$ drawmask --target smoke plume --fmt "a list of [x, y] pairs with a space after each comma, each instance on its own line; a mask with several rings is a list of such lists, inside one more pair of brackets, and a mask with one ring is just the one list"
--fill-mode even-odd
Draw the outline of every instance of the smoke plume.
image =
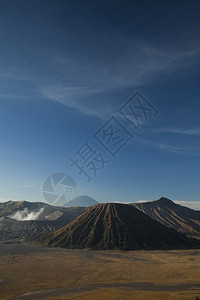
[[19, 210], [13, 214], [9, 216], [10, 218], [20, 221], [37, 220], [39, 216], [44, 210], [44, 208], [39, 209], [41, 210], [35, 211], [30, 211], [26, 208], [23, 210]]

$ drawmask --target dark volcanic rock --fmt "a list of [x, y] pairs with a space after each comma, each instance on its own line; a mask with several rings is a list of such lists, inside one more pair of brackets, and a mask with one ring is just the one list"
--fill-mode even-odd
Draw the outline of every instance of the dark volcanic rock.
[[[44, 203], [36, 202], [31, 203], [26, 201], [8, 201], [10, 202], [1, 203], [0, 206], [0, 225], [0, 240], [4, 240], [16, 239], [25, 240], [37, 235], [43, 232], [51, 232], [56, 230], [68, 224], [85, 211], [87, 209], [83, 207], [74, 207], [68, 208], [52, 206]], [[37, 213], [40, 209], [41, 211], [36, 220], [23, 220], [23, 215], [32, 214]], [[20, 221], [12, 218], [17, 214], [22, 216]]]

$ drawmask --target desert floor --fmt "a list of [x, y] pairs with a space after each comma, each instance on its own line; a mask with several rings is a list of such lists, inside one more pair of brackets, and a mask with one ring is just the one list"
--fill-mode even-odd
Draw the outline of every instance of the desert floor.
[[114, 300], [119, 299], [139, 299], [151, 299], [155, 300], [160, 299], [187, 299], [200, 300], [200, 250], [153, 251], [129, 251], [131, 252], [113, 251], [73, 250], [41, 248], [36, 246], [15, 242], [6, 243], [0, 242], [0, 299], [30, 300], [45, 299], [51, 300], [60, 299], [60, 300], [69, 299], [77, 300], [104, 299]]

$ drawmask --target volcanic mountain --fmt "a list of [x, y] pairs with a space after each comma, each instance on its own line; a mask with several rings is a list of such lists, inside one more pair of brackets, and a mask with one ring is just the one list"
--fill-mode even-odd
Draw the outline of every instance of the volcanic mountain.
[[158, 200], [150, 202], [138, 203], [131, 204], [150, 217], [155, 220], [163, 224], [164, 225], [176, 230], [187, 235], [187, 236], [192, 237], [200, 238], [200, 211], [196, 211], [192, 209], [176, 204], [172, 201], [163, 197]]
[[94, 205], [98, 204], [98, 202], [92, 198], [86, 195], [82, 195], [84, 196], [79, 196], [75, 198], [65, 205], [65, 207], [90, 207]]
[[0, 240], [21, 239], [28, 239], [43, 232], [51, 232], [65, 226], [85, 211], [87, 209], [83, 207], [70, 207], [68, 208], [52, 206], [45, 203], [39, 202], [15, 201], [9, 201], [4, 203], [0, 203]]
[[86, 211], [86, 208], [82, 208], [78, 207], [74, 208], [70, 207], [70, 208], [63, 207], [50, 205], [46, 203], [40, 202], [17, 201], [6, 201], [8, 202], [0, 203], [0, 217], [8, 217], [17, 220], [21, 221], [36, 220], [54, 220], [63, 219], [67, 220], [68, 224], [70, 222], [85, 211]]
[[56, 221], [40, 221], [36, 220], [36, 221], [32, 220], [28, 221], [18, 221], [14, 219], [11, 219], [7, 217], [1, 217], [0, 220], [0, 241], [4, 241], [14, 239], [20, 240], [20, 241], [29, 239], [41, 233], [42, 232], [49, 232], [54, 231], [60, 228], [60, 224]]
[[41, 243], [45, 246], [61, 247], [68, 248], [80, 248], [103, 249], [119, 249], [126, 250], [149, 249], [171, 249], [188, 248], [200, 246], [198, 241], [191, 239], [153, 220], [133, 206], [125, 204], [106, 203], [104, 204], [99, 204], [92, 207], [69, 224], [53, 233], [43, 234], [37, 237], [36, 241]]

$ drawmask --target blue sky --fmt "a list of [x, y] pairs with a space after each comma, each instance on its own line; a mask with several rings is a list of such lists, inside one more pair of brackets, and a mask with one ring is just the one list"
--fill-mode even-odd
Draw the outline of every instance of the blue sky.
[[[15, 200], [44, 201], [41, 192], [44, 180], [50, 175], [59, 172], [69, 173], [78, 185], [78, 194], [87, 194], [99, 201], [119, 201], [126, 202], [144, 200], [154, 200], [163, 196], [196, 207], [200, 197], [199, 181], [200, 177], [200, 97], [200, 36], [199, 1], [109, 1], [52, 1], [0, 0], [0, 187], [0, 200], [5, 201], [11, 199]], [[95, 140], [93, 135], [111, 117], [116, 118], [134, 137], [113, 157]], [[84, 174], [79, 175], [78, 169], [72, 166], [68, 157], [75, 157], [75, 152], [87, 141], [99, 152], [106, 156], [109, 161], [88, 183]], [[141, 92], [144, 96], [158, 111], [156, 117], [149, 116], [146, 120], [140, 119], [140, 133], [120, 115], [119, 109], [135, 91]]]

